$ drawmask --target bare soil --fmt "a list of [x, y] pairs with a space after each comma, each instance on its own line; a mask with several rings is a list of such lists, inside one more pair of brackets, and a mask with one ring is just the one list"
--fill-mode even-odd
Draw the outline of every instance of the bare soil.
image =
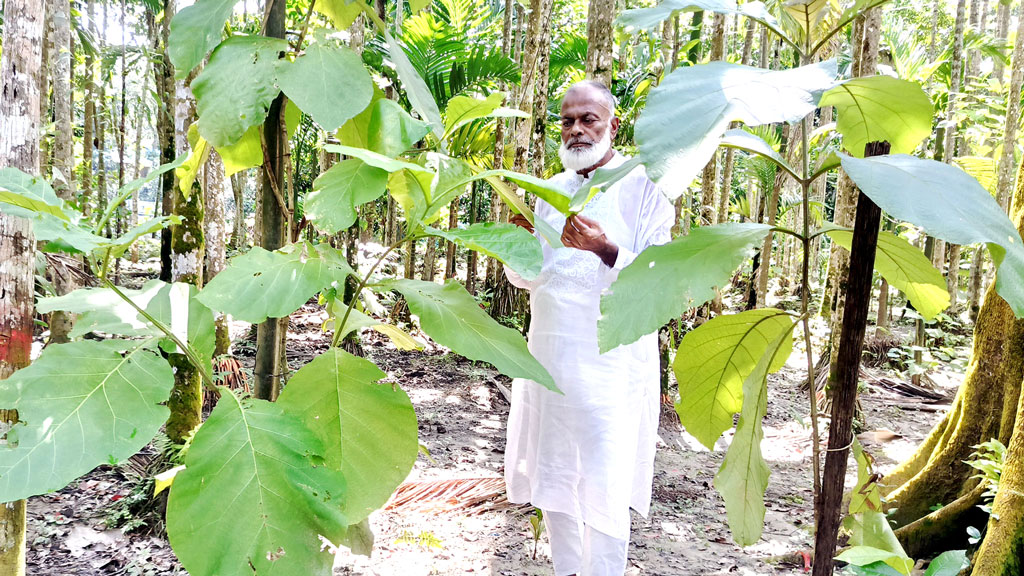
[[[797, 349], [785, 369], [769, 378], [770, 395], [762, 447], [772, 472], [766, 497], [767, 509], [764, 533], [758, 544], [744, 549], [732, 543], [722, 500], [712, 485], [729, 440], [728, 434], [709, 452], [681, 430], [670, 407], [663, 414], [650, 517], [634, 516], [628, 575], [804, 574], [803, 554], [811, 549], [812, 512], [811, 451], [808, 392], [802, 391], [804, 358]], [[489, 368], [430, 346], [424, 352], [401, 352], [372, 330], [364, 338], [364, 352], [408, 392], [417, 410], [421, 442], [430, 455], [421, 455], [408, 481], [501, 478], [505, 422], [510, 405], [500, 389], [509, 385], [508, 379]], [[544, 535], [535, 543], [529, 522], [532, 508], [511, 506], [498, 494], [473, 509], [438, 510], [403, 507], [381, 510], [370, 518], [377, 542], [369, 559], [340, 550], [335, 565], [335, 575], [403, 576], [473, 574], [513, 576], [551, 574], [548, 544]], [[42, 576], [125, 574], [129, 575], [184, 574], [158, 525], [126, 534], [106, 523], [111, 510], [140, 480], [138, 473], [123, 467], [102, 467], [58, 493], [32, 498], [29, 503], [28, 573]], [[884, 470], [915, 447], [946, 408], [900, 397], [879, 387], [867, 386], [861, 394], [865, 432], [859, 437]], [[328, 346], [330, 340], [319, 331], [323, 312], [310, 305], [293, 314], [288, 348], [289, 366], [296, 369]], [[236, 355], [251, 368], [252, 344], [246, 341], [247, 325], [232, 326]], [[952, 391], [962, 377], [954, 373], [942, 382]]]

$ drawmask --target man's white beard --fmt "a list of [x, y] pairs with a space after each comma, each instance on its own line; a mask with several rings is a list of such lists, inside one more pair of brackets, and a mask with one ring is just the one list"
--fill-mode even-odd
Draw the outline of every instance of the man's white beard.
[[605, 155], [611, 147], [610, 130], [606, 130], [600, 141], [584, 148], [569, 148], [564, 141], [559, 148], [559, 156], [564, 167], [568, 170], [575, 172], [589, 168], [598, 163]]

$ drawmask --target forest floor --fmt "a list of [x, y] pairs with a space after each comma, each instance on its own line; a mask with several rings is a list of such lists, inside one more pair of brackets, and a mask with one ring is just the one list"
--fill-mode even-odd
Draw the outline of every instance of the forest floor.
[[[371, 558], [338, 552], [335, 575], [400, 576], [483, 574], [510, 576], [552, 574], [546, 534], [534, 545], [529, 519], [533, 509], [509, 505], [494, 486], [502, 474], [508, 379], [491, 369], [430, 346], [423, 352], [401, 352], [372, 330], [364, 340], [364, 352], [409, 393], [419, 417], [420, 441], [431, 455], [420, 455], [408, 482], [449, 481], [443, 487], [474, 486], [479, 500], [472, 507], [436, 499], [384, 509], [370, 517], [376, 540]], [[670, 407], [663, 411], [650, 514], [646, 519], [634, 513], [627, 575], [804, 574], [802, 552], [810, 551], [812, 523], [811, 450], [807, 393], [800, 388], [806, 377], [804, 357], [798, 348], [786, 366], [769, 378], [769, 400], [762, 447], [772, 472], [766, 495], [767, 511], [763, 536], [756, 545], [741, 549], [732, 542], [723, 503], [712, 483], [729, 441], [728, 432], [710, 452], [682, 431]], [[184, 574], [159, 526], [124, 534], [110, 518], [129, 500], [150, 502], [143, 480], [153, 449], [122, 466], [100, 468], [61, 491], [29, 500], [28, 573], [41, 576], [120, 574], [131, 575]], [[948, 407], [948, 401], [933, 403], [897, 395], [881, 386], [867, 384], [860, 395], [864, 424], [860, 438], [881, 472], [909, 454]], [[289, 366], [294, 370], [328, 347], [330, 339], [319, 331], [324, 312], [309, 304], [292, 315], [288, 349]], [[250, 368], [254, 351], [245, 324], [233, 324], [234, 353]], [[939, 370], [935, 378], [950, 398], [963, 375], [951, 370]]]

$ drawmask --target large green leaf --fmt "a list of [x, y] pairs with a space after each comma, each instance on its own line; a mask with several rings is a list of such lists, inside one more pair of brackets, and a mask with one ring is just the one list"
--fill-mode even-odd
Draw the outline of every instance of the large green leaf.
[[376, 101], [373, 105], [367, 129], [367, 147], [371, 150], [390, 157], [396, 157], [403, 153], [427, 135], [431, 129], [429, 124], [413, 118], [397, 103], [388, 99], [382, 99]]
[[294, 415], [287, 414], [283, 406], [257, 399], [241, 400], [225, 387], [216, 407], [196, 433], [185, 459], [186, 468], [178, 473], [172, 486], [167, 507], [167, 527], [169, 540], [186, 570], [195, 575], [244, 576], [279, 574], [288, 576], [329, 575], [333, 557], [321, 544], [319, 534], [336, 543], [344, 537], [348, 521], [343, 512], [346, 491], [343, 474], [323, 465], [324, 450], [320, 439]]
[[905, 555], [900, 555], [888, 550], [858, 544], [847, 549], [838, 555], [835, 559], [857, 566], [867, 566], [877, 562], [881, 562], [891, 567], [900, 574], [909, 575], [914, 567], [914, 561]]
[[[71, 337], [77, 338], [92, 332], [99, 332], [130, 337], [141, 336], [163, 337], [164, 333], [142, 315], [131, 305], [109, 288], [81, 288], [61, 296], [41, 298], [35, 306], [40, 313], [47, 313], [58, 310], [80, 315], [71, 332]], [[211, 360], [215, 344], [215, 328], [213, 312], [195, 298], [198, 290], [192, 285], [177, 283], [180, 288], [186, 288], [187, 302], [175, 303], [175, 306], [188, 306], [187, 326], [184, 332], [185, 340], [201, 359], [207, 362]], [[159, 280], [148, 280], [140, 290], [120, 289], [132, 302], [168, 328], [172, 328], [172, 285]]]
[[53, 189], [43, 178], [31, 176], [15, 168], [9, 167], [0, 168], [0, 205], [4, 204], [23, 209], [28, 212], [17, 212], [6, 209], [4, 211], [20, 216], [28, 216], [31, 212], [47, 214], [64, 221], [70, 221], [63, 201], [58, 197]]
[[649, 94], [646, 108], [637, 122], [635, 130], [639, 153], [652, 179], [659, 181], [667, 177], [680, 186], [688, 185], [711, 158], [730, 122], [741, 121], [750, 126], [779, 122], [794, 121], [815, 110], [821, 94], [834, 85], [836, 61], [828, 61], [789, 70], [773, 71], [722, 62], [677, 69]]
[[[767, 390], [766, 379], [768, 372], [781, 366], [791, 348], [792, 338], [790, 332], [795, 323], [791, 321], [790, 328], [774, 335], [775, 339], [767, 343], [752, 369], [743, 381], [743, 406], [735, 433], [722, 465], [714, 480], [714, 485], [725, 501], [728, 522], [736, 543], [744, 547], [753, 544], [761, 537], [765, 513], [764, 496], [770, 472], [763, 458], [760, 445], [763, 438], [762, 421], [767, 411]], [[748, 311], [743, 314], [760, 311]]]
[[384, 170], [371, 166], [356, 158], [351, 158], [339, 162], [323, 173], [314, 182], [312, 191], [308, 194], [304, 203], [305, 214], [323, 233], [332, 234], [351, 226], [358, 218], [357, 207], [365, 203], [375, 200], [385, 192], [388, 176]]
[[733, 271], [752, 255], [754, 248], [760, 245], [770, 229], [767, 225], [752, 223], [732, 223], [694, 229], [688, 236], [681, 236], [664, 245], [649, 247], [638, 256], [635, 261], [620, 272], [618, 277], [601, 299], [601, 316], [598, 321], [599, 346], [602, 353], [656, 331], [667, 322], [692, 307], [703, 304], [714, 296], [714, 289], [725, 285]]
[[[931, 261], [918, 249], [902, 238], [883, 231], [879, 235], [874, 268], [894, 287], [905, 293], [916, 309], [927, 320], [934, 318], [937, 314], [949, 306], [950, 298], [945, 279], [941, 273], [931, 265]], [[838, 245], [848, 250], [851, 249], [853, 233], [847, 230], [834, 230], [827, 233]]]
[[367, 164], [381, 169], [390, 173], [405, 169], [406, 170], [424, 172], [431, 172], [429, 169], [417, 164], [395, 159], [374, 151], [342, 145], [329, 144], [323, 147], [327, 152], [334, 152], [361, 159]]
[[745, 130], [739, 129], [730, 129], [723, 136], [720, 144], [723, 146], [738, 149], [758, 155], [771, 161], [797, 179], [802, 177], [782, 156], [760, 137]]
[[432, 172], [415, 171], [407, 169], [403, 169], [390, 174], [388, 178], [388, 188], [389, 192], [403, 208], [409, 229], [415, 229], [421, 221], [427, 210], [430, 194]]
[[260, 124], [265, 120], [270, 105], [279, 93], [275, 80], [280, 53], [288, 49], [288, 43], [282, 39], [259, 36], [234, 36], [221, 43], [213, 53], [203, 70], [191, 84], [196, 101], [200, 134], [216, 147], [228, 146], [238, 141], [250, 127]]
[[848, 80], [824, 93], [818, 105], [836, 107], [837, 119], [836, 129], [843, 135], [843, 147], [851, 154], [857, 157], [863, 157], [866, 143], [877, 141], [886, 141], [890, 143], [892, 153], [910, 153], [930, 134], [934, 107], [931, 100], [919, 84], [885, 75], [878, 75]]
[[183, 8], [171, 17], [168, 45], [168, 54], [176, 72], [177, 79], [185, 78], [195, 67], [199, 65], [210, 51], [220, 43], [224, 33], [225, 23], [231, 16], [233, 8], [238, 0], [199, 0], [193, 4]]
[[955, 244], [986, 243], [999, 270], [996, 280], [996, 290], [1010, 305], [1018, 317], [1024, 317], [1024, 248], [1018, 232], [994, 199], [977, 181], [958, 168], [944, 163], [905, 155], [889, 155], [861, 159], [842, 155], [842, 166], [860, 189], [885, 211], [894, 217], [922, 227], [931, 235]]
[[430, 193], [430, 204], [423, 218], [424, 223], [431, 223], [440, 215], [440, 211], [461, 195], [467, 192], [467, 185], [475, 180], [480, 179], [480, 175], [474, 175], [473, 168], [464, 160], [441, 154], [428, 153], [427, 166], [435, 169], [435, 174], [431, 184]]
[[0, 408], [18, 409], [19, 421], [8, 433], [6, 446], [0, 447], [0, 499], [6, 502], [57, 490], [99, 465], [125, 460], [148, 443], [168, 417], [168, 409], [163, 405], [173, 384], [173, 374], [169, 364], [151, 349], [139, 346], [137, 341], [83, 341], [48, 346], [31, 365], [16, 372], [0, 386]]
[[[345, 123], [337, 132], [337, 136], [341, 144], [356, 148], [370, 149], [381, 154], [381, 150], [372, 148], [369, 144], [369, 129], [376, 103], [387, 98], [377, 85], [373, 83], [371, 102], [365, 109]], [[337, 0], [342, 2], [345, 0]]]
[[225, 176], [229, 177], [236, 173], [246, 169], [262, 165], [264, 161], [259, 126], [251, 126], [238, 141], [228, 146], [216, 148], [223, 162], [225, 171]]
[[733, 426], [733, 415], [740, 412], [744, 403], [743, 384], [772, 345], [780, 349], [774, 360], [767, 368], [771, 372], [778, 370], [788, 357], [792, 346], [791, 339], [784, 339], [779, 345], [780, 334], [789, 333], [794, 323], [793, 318], [784, 311], [768, 308], [717, 317], [686, 334], [681, 344], [673, 366], [679, 384], [680, 398], [676, 410], [686, 430], [711, 450], [721, 434]]
[[500, 107], [506, 95], [502, 92], [493, 92], [483, 99], [459, 95], [452, 97], [449, 101], [446, 108], [444, 122], [446, 134], [450, 134], [462, 126], [477, 119], [487, 117]]
[[942, 553], [930, 562], [923, 576], [955, 576], [970, 565], [970, 562], [966, 556], [966, 550], [951, 550]]
[[537, 238], [522, 228], [513, 224], [489, 222], [474, 224], [465, 229], [447, 230], [440, 230], [428, 227], [426, 232], [497, 259], [508, 266], [526, 280], [533, 280], [539, 275], [543, 261], [543, 251]]
[[341, 283], [351, 271], [341, 258], [323, 258], [322, 254], [330, 247], [320, 246], [315, 248], [305, 243], [300, 243], [272, 253], [257, 246], [245, 253], [231, 259], [226, 268], [215, 277], [197, 296], [200, 302], [214, 310], [230, 314], [236, 319], [252, 323], [259, 323], [269, 317], [276, 318], [288, 316], [314, 295], [334, 282]]
[[596, 169], [587, 187], [581, 186], [570, 200], [568, 210], [570, 214], [577, 214], [602, 190], [606, 190], [641, 165], [641, 158], [634, 157], [612, 169], [601, 167]]
[[781, 37], [789, 41], [776, 20], [765, 8], [763, 4], [757, 1], [745, 2], [742, 6], [738, 6], [734, 0], [665, 0], [653, 7], [624, 10], [616, 20], [616, 24], [623, 27], [627, 32], [635, 32], [654, 29], [671, 16], [683, 12], [707, 11], [728, 14], [742, 15], [760, 22], [774, 31]]
[[277, 81], [282, 91], [325, 130], [329, 132], [334, 131], [360, 112], [370, 103], [372, 92], [372, 80], [363, 65], [360, 56], [348, 48], [317, 43], [307, 47], [304, 54], [292, 62], [282, 61], [278, 64]]
[[319, 0], [315, 6], [318, 11], [330, 18], [334, 26], [338, 30], [345, 30], [349, 28], [363, 11], [360, 4], [363, 0]]
[[384, 504], [410, 471], [418, 453], [418, 432], [416, 416], [410, 400], [404, 391], [389, 384], [376, 384], [387, 375], [368, 360], [354, 356], [338, 348], [332, 348], [315, 358], [291, 377], [277, 402], [287, 414], [298, 416], [324, 446], [323, 456], [327, 466], [342, 472], [347, 484], [347, 496], [342, 507], [348, 522], [357, 522]]
[[473, 297], [457, 281], [450, 281], [443, 286], [430, 282], [403, 279], [393, 283], [394, 288], [404, 295], [412, 312], [419, 317], [421, 328], [436, 342], [469, 359], [485, 361], [493, 365], [500, 372], [510, 377], [530, 379], [552, 390], [557, 390], [551, 376], [530, 353], [520, 333], [499, 324], [481, 309]]
[[400, 44], [388, 31], [384, 35], [388, 45], [388, 50], [404, 89], [413, 108], [429, 123], [434, 134], [443, 145], [444, 127], [438, 107], [428, 87], [408, 58]]
[[509, 170], [496, 169], [479, 172], [460, 180], [452, 182], [444, 188], [450, 191], [465, 185], [475, 180], [484, 179], [493, 183], [494, 176], [500, 176], [516, 184], [523, 189], [532, 193], [546, 202], [562, 214], [569, 215], [571, 198], [561, 189], [547, 180]]

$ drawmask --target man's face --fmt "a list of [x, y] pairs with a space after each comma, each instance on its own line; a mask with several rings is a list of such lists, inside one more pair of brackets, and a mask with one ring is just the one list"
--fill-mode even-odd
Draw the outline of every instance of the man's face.
[[564, 147], [574, 152], [583, 152], [598, 143], [608, 130], [610, 139], [614, 139], [617, 133], [619, 122], [609, 104], [597, 89], [587, 86], [577, 86], [569, 90], [563, 100], [561, 111], [561, 136]]

